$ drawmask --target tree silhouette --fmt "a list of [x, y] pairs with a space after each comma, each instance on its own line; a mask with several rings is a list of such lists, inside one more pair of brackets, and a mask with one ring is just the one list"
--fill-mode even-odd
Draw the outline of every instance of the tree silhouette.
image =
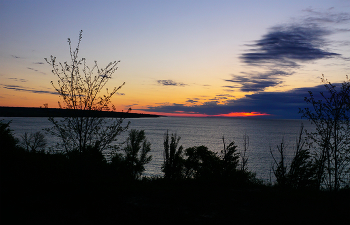
[[338, 87], [329, 82], [323, 77], [322, 80], [325, 83], [326, 93], [320, 92], [321, 98], [317, 100], [312, 92], [309, 92], [310, 97], [305, 97], [306, 103], [311, 104], [311, 108], [300, 109], [300, 113], [309, 120], [316, 126], [316, 131], [308, 133], [309, 138], [313, 141], [312, 144], [316, 151], [317, 175], [318, 185], [325, 184], [327, 189], [331, 190], [339, 190], [340, 187], [347, 182], [349, 172], [350, 154], [349, 150], [350, 148], [350, 82], [349, 78]]
[[117, 172], [121, 173], [126, 178], [131, 178], [132, 180], [136, 180], [140, 178], [144, 169], [145, 171], [144, 165], [150, 162], [153, 157], [148, 155], [151, 150], [151, 145], [149, 141], [147, 141], [144, 130], [137, 130], [133, 129], [129, 131], [129, 135], [126, 142], [126, 146], [122, 150], [124, 154], [120, 153], [116, 153], [112, 159], [112, 167], [116, 168]]
[[234, 141], [230, 142], [229, 145], [226, 146], [225, 138], [223, 137], [222, 136], [223, 144], [224, 148], [221, 151], [222, 172], [223, 177], [226, 178], [227, 178], [233, 175], [237, 170], [237, 169], [239, 162], [240, 155], [237, 151], [237, 146], [236, 146]]
[[21, 139], [21, 144], [25, 150], [26, 149], [28, 151], [35, 152], [37, 151], [44, 152], [47, 142], [43, 133], [39, 131], [34, 133], [29, 133], [29, 135], [26, 131], [22, 137], [21, 135], [22, 141]]
[[182, 145], [178, 147], [179, 142], [181, 138], [177, 136], [177, 134], [176, 133], [171, 135], [170, 144], [169, 141], [169, 137], [168, 130], [164, 136], [164, 161], [162, 167], [162, 172], [164, 172], [164, 177], [167, 179], [180, 179], [183, 177], [184, 167], [183, 149]]
[[296, 146], [294, 156], [289, 164], [286, 161], [285, 156], [286, 146], [283, 138], [281, 142], [277, 147], [279, 159], [275, 157], [270, 147], [270, 151], [271, 155], [274, 161], [274, 165], [272, 167], [273, 172], [276, 178], [277, 185], [282, 188], [307, 189], [305, 188], [312, 189], [316, 187], [316, 167], [314, 162], [311, 157], [310, 153], [310, 149], [306, 147], [306, 142], [303, 136], [304, 132], [304, 127], [302, 123], [299, 133], [298, 137], [296, 141]]
[[[50, 60], [45, 58], [46, 62], [52, 66], [52, 73], [58, 77], [58, 84], [51, 83], [62, 99], [58, 102], [61, 109], [65, 109], [74, 110], [76, 116], [68, 117], [64, 117], [60, 121], [50, 116], [49, 121], [53, 124], [52, 128], [47, 130], [52, 134], [58, 136], [65, 151], [78, 150], [81, 154], [88, 146], [92, 146], [102, 152], [105, 149], [112, 148], [111, 143], [116, 140], [117, 136], [128, 128], [128, 124], [122, 127], [123, 118], [103, 118], [94, 116], [94, 111], [102, 111], [111, 110], [115, 111], [115, 107], [111, 103], [111, 99], [124, 84], [113, 88], [111, 92], [106, 87], [106, 92], [102, 93], [107, 82], [112, 78], [112, 74], [117, 70], [119, 61], [110, 62], [105, 68], [99, 68], [96, 61], [94, 65], [91, 69], [87, 66], [85, 58], [78, 58], [79, 49], [82, 37], [82, 31], [80, 31], [78, 44], [74, 51], [72, 50], [71, 41], [68, 37], [71, 59], [70, 63], [56, 63], [56, 57], [51, 55]], [[83, 116], [79, 115], [79, 109], [89, 113]]]

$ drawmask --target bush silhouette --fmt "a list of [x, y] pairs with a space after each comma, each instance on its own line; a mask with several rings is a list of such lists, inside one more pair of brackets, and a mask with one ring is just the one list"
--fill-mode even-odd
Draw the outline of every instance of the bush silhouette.
[[168, 130], [164, 136], [164, 161], [162, 167], [162, 171], [164, 174], [164, 178], [174, 180], [182, 179], [184, 176], [184, 164], [183, 151], [183, 147], [181, 146], [178, 147], [179, 142], [181, 138], [177, 136], [177, 134], [176, 133], [171, 135], [170, 144], [169, 141], [169, 137]]
[[185, 154], [187, 157], [184, 163], [185, 167], [185, 178], [201, 179], [205, 180], [206, 179], [211, 179], [216, 178], [218, 174], [220, 174], [221, 165], [220, 164], [220, 159], [217, 154], [211, 151], [205, 146], [195, 146], [186, 149]]
[[150, 162], [153, 157], [148, 155], [151, 150], [151, 144], [147, 141], [144, 130], [137, 130], [133, 129], [129, 131], [129, 135], [126, 142], [126, 146], [122, 150], [123, 154], [121, 153], [116, 153], [112, 158], [111, 162], [111, 166], [116, 172], [119, 176], [123, 176], [125, 178], [135, 180], [139, 179], [141, 176], [143, 171], [145, 170], [144, 165]]
[[240, 158], [239, 154], [237, 150], [237, 147], [233, 141], [229, 143], [229, 144], [227, 147], [223, 136], [222, 140], [223, 139], [224, 148], [225, 149], [221, 150], [220, 160], [221, 158], [222, 171], [221, 176], [226, 179], [233, 176], [237, 172], [237, 168], [239, 163], [239, 158]]
[[1, 120], [0, 121], [0, 136], [1, 152], [3, 154], [8, 154], [12, 152], [17, 146], [18, 140], [14, 137], [11, 128], [10, 130], [10, 125], [11, 121], [6, 123]]
[[317, 168], [315, 162], [311, 159], [310, 151], [305, 144], [305, 141], [303, 137], [304, 131], [304, 127], [302, 124], [298, 136], [296, 143], [296, 149], [293, 158], [289, 166], [285, 161], [285, 146], [283, 138], [281, 144], [277, 146], [278, 151], [279, 155], [279, 160], [276, 159], [270, 148], [270, 152], [274, 160], [274, 166], [272, 167], [274, 174], [276, 178], [276, 185], [282, 188], [307, 189], [312, 189], [317, 187], [316, 172]]

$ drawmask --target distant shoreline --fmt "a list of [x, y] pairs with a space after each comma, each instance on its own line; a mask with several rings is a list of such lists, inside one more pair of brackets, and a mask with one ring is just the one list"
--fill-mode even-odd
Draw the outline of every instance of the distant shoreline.
[[121, 118], [133, 118], [156, 117], [161, 117], [158, 115], [147, 114], [131, 113], [120, 112], [104, 111], [99, 111], [77, 110], [68, 109], [48, 108], [44, 108], [22, 107], [4, 107], [0, 106], [0, 117], [89, 117], [98, 117]]

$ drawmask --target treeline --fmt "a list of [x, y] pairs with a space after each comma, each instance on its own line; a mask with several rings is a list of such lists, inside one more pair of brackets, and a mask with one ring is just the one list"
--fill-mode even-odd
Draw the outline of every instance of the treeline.
[[0, 106], [0, 117], [88, 117], [86, 116], [93, 117], [91, 116], [98, 117], [121, 118], [136, 118], [155, 117], [159, 117], [158, 115], [133, 113], [127, 111], [125, 112], [108, 111], [96, 110], [94, 111], [74, 109], [50, 108], [46, 108], [16, 107], [6, 107]]

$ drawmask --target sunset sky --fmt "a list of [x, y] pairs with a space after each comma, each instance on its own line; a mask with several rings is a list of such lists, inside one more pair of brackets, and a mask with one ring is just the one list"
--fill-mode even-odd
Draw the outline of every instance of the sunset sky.
[[49, 81], [57, 82], [57, 78], [52, 74], [50, 66], [43, 60], [53, 55], [59, 63], [70, 60], [67, 38], [71, 38], [73, 47], [77, 44], [79, 31], [84, 30], [79, 54], [92, 66], [95, 59], [100, 67], [105, 67], [111, 61], [120, 60], [119, 67], [107, 86], [111, 88], [127, 82], [112, 101], [119, 111], [133, 108], [132, 112], [166, 115], [195, 116], [250, 116], [269, 115], [275, 118], [300, 118], [298, 107], [304, 107], [304, 97], [308, 95], [308, 91], [318, 92], [323, 89], [321, 79], [322, 74], [333, 83], [342, 83], [350, 73], [350, 0], [296, 0], [292, 1], [270, 0], [212, 0], [166, 0], [156, 1], [150, 0], [100, 1], [59, 1], [39, 0], [21, 1], [0, 0], [0, 106], [14, 106], [39, 107], [46, 103], [51, 108], [57, 108], [59, 98]]

